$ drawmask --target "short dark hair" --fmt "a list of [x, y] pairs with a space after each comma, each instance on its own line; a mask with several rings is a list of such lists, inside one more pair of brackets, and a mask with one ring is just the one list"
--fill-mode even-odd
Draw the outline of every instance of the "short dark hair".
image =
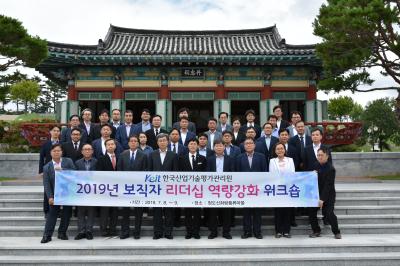
[[271, 120], [269, 119], [273, 118], [275, 119], [278, 120], [277, 116], [276, 116], [272, 114], [270, 115], [269, 115], [267, 120]]
[[289, 130], [286, 128], [283, 128], [279, 129], [278, 133], [279, 135], [283, 132], [285, 132], [289, 135], [290, 135]]
[[136, 139], [139, 143], [139, 139], [138, 135], [131, 135], [130, 137], [129, 135], [128, 142], [130, 142], [131, 138], [136, 138]]
[[169, 134], [170, 134], [174, 131], [177, 131], [179, 135], [179, 133], [180, 133], [178, 129], [176, 128], [174, 128], [170, 130]]
[[188, 117], [183, 116], [183, 118], [182, 116], [179, 120], [179, 122], [183, 120], [189, 121]]
[[229, 130], [225, 130], [222, 132], [222, 136], [225, 136], [223, 135], [228, 134], [232, 137], [234, 137], [234, 134]]
[[194, 139], [190, 139], [188, 143], [188, 144], [192, 142], [197, 142], [195, 143], [199, 144], [199, 140], [196, 138], [192, 138]]
[[245, 116], [246, 118], [249, 114], [253, 114], [255, 117], [255, 111], [252, 109], [250, 109], [245, 112]]
[[218, 123], [217, 119], [213, 117], [212, 117], [208, 119], [208, 122], [213, 121], [216, 123]]
[[271, 123], [269, 122], [265, 122], [267, 123], [264, 123], [262, 128], [263, 128], [267, 125], [271, 125], [269, 126], [273, 127]]
[[57, 144], [53, 144], [50, 149], [50, 151], [51, 151], [57, 147], [60, 147], [61, 150], [63, 150], [62, 145], [59, 143], [55, 143]]
[[73, 132], [76, 131], [77, 131], [81, 134], [82, 134], [81, 130], [78, 128], [73, 128], [71, 131], [71, 136]]
[[300, 115], [298, 116], [302, 117], [302, 115], [299, 111], [295, 110], [290, 113], [290, 117], [291, 117], [295, 114]]
[[100, 113], [99, 116], [100, 116], [105, 113], [106, 114], [108, 115], [106, 116], [111, 116], [109, 115], [109, 111], [107, 109], [103, 109]]
[[156, 114], [152, 117], [152, 121], [155, 117], [159, 117], [160, 119], [161, 120], [162, 120], [162, 116], [158, 114]]
[[232, 123], [235, 121], [239, 121], [240, 124], [241, 122], [241, 121], [240, 117], [236, 116], [234, 118], [233, 116]]
[[246, 129], [246, 133], [250, 130], [255, 130], [253, 131], [257, 132], [255, 128], [256, 127], [251, 126]]
[[216, 144], [220, 144], [224, 145], [225, 144], [221, 141], [223, 140], [217, 139], [215, 140], [214, 141], [213, 146], [218, 145]]
[[112, 110], [111, 114], [112, 113], [115, 111], [119, 111], [121, 114], [121, 110], [117, 108], [112, 109]]
[[129, 109], [128, 109], [126, 110], [125, 110], [124, 114], [131, 113], [133, 116], [133, 111]]
[[319, 131], [322, 136], [323, 134], [323, 132], [321, 128], [317, 127], [316, 127], [311, 130], [311, 134], [316, 131]]
[[77, 117], [79, 119], [81, 118], [76, 114], [74, 114], [69, 117], [69, 121], [70, 121], [75, 117]]
[[230, 115], [226, 112], [220, 112], [218, 116], [220, 119], [221, 115], [225, 114], [228, 118], [229, 116]]
[[281, 105], [277, 105], [273, 107], [273, 112], [275, 112], [275, 110], [279, 108], [280, 109], [282, 110], [282, 106]]
[[109, 128], [112, 132], [112, 126], [109, 124], [104, 124], [100, 126], [100, 130], [105, 127], [109, 127]]
[[61, 127], [58, 125], [52, 125], [49, 130], [51, 131], [52, 130], [55, 128], [58, 128], [61, 132]]
[[116, 143], [115, 139], [111, 138], [109, 139], [107, 139], [104, 143], [105, 146], [109, 141], [113, 141], [115, 145]]
[[142, 112], [141, 113], [145, 112], [151, 114], [150, 110], [146, 108], [142, 109]]
[[207, 138], [208, 141], [208, 135], [204, 133], [200, 133], [199, 135], [198, 133], [198, 138], [203, 137]]
[[246, 137], [244, 141], [243, 142], [243, 143], [248, 140], [250, 140], [254, 143], [255, 143], [255, 139], [251, 137]]
[[321, 151], [326, 154], [329, 155], [329, 149], [326, 147], [321, 147], [317, 150], [320, 151]]
[[300, 120], [301, 121], [297, 121], [295, 124], [296, 127], [298, 125], [296, 124], [303, 123], [304, 125], [304, 121]]
[[156, 138], [157, 143], [158, 141], [158, 140], [162, 138], [166, 138], [168, 142], [168, 134], [165, 133], [161, 133], [157, 135]]
[[189, 115], [189, 109], [187, 107], [183, 107], [179, 109], [177, 113], [178, 113], [178, 115], [183, 112], [185, 112], [186, 111]]

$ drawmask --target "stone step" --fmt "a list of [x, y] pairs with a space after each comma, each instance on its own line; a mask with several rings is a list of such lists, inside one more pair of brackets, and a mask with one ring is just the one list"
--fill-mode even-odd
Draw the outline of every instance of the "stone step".
[[55, 265], [59, 266], [68, 265], [130, 265], [158, 265], [162, 264], [185, 265], [262, 265], [291, 266], [292, 265], [300, 266], [341, 265], [383, 266], [394, 265], [399, 265], [400, 261], [400, 254], [397, 252], [384, 252], [336, 253], [317, 253], [295, 254], [284, 254], [280, 253], [276, 254], [228, 254], [186, 255], [152, 255], [148, 256], [140, 255], [121, 255], [117, 256], [113, 255], [91, 256], [92, 255], [82, 256], [51, 256], [47, 255], [41, 256], [0, 256], [0, 260], [3, 265], [9, 264], [28, 265]]
[[73, 256], [138, 255], [146, 256], [151, 255], [201, 255], [206, 256], [210, 255], [235, 254], [292, 254], [327, 253], [363, 253], [400, 252], [400, 239], [398, 234], [389, 239], [380, 235], [343, 235], [343, 239], [337, 240], [330, 236], [325, 236], [315, 239], [302, 236], [294, 236], [290, 239], [283, 238], [277, 239], [272, 236], [266, 236], [261, 240], [250, 238], [245, 240], [235, 237], [231, 240], [227, 240], [219, 237], [211, 241], [205, 237], [199, 240], [192, 239], [187, 240], [180, 236], [174, 238], [174, 240], [161, 239], [156, 241], [149, 237], [142, 237], [139, 241], [132, 238], [121, 240], [117, 238], [104, 238], [100, 237], [89, 241], [85, 239], [77, 241], [73, 240], [63, 241], [55, 238], [50, 242], [46, 244], [38, 244], [41, 238], [33, 237], [14, 237], [16, 238], [4, 237], [0, 238], [0, 256], [42, 256]]
[[[377, 223], [390, 224], [400, 224], [400, 215], [393, 214], [378, 214], [376, 215], [338, 215], [339, 224], [373, 224]], [[44, 226], [46, 220], [41, 216], [4, 216], [0, 218], [0, 226]], [[309, 225], [308, 216], [296, 216], [296, 223], [300, 225]], [[262, 217], [262, 225], [270, 225], [274, 223], [274, 216], [266, 215]], [[147, 226], [152, 226], [152, 216], [144, 216], [142, 221], [142, 225]], [[241, 225], [243, 220], [241, 216], [236, 216], [235, 221], [235, 225]], [[71, 227], [72, 226], [77, 224], [77, 218], [72, 216], [70, 223]], [[134, 216], [130, 217], [131, 224], [134, 224]], [[98, 224], [98, 218], [96, 218], [95, 224]], [[183, 225], [184, 220], [183, 216], [181, 219]], [[319, 215], [319, 219], [323, 218]]]
[[[400, 234], [400, 224], [339, 224], [339, 227], [342, 233], [347, 234]], [[0, 237], [30, 237], [34, 236], [39, 237], [43, 235], [44, 226], [0, 226]], [[291, 229], [291, 233], [295, 235], [302, 235], [307, 236], [310, 232], [310, 226], [306, 225], [300, 225]], [[263, 225], [262, 230], [264, 235], [274, 235], [274, 225]], [[142, 236], [149, 236], [153, 235], [153, 226], [142, 226]], [[238, 236], [242, 234], [242, 225], [238, 225], [232, 228], [232, 235]], [[178, 228], [174, 228], [174, 235], [179, 236], [185, 235], [185, 228], [182, 226]], [[330, 226], [324, 226], [320, 222], [323, 234], [332, 235]], [[68, 233], [71, 237], [77, 234], [77, 226], [69, 226]], [[201, 231], [201, 235], [206, 236], [208, 235], [208, 229], [202, 226]], [[94, 234], [98, 236], [98, 227], [97, 224], [94, 228]], [[55, 229], [55, 236], [57, 233], [57, 226]]]

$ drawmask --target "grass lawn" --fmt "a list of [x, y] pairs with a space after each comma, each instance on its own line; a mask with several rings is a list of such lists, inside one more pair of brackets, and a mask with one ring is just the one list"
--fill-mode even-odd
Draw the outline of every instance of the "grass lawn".
[[373, 178], [375, 178], [381, 180], [400, 180], [400, 175], [388, 175], [386, 176], [378, 176]]
[[16, 178], [4, 177], [0, 177], [0, 181], [7, 181], [16, 180]]
[[18, 116], [15, 120], [16, 121], [29, 121], [33, 119], [41, 119], [46, 118], [51, 119], [55, 119], [55, 115], [53, 114], [45, 114], [47, 115], [41, 114], [32, 113], [28, 114], [22, 114]]

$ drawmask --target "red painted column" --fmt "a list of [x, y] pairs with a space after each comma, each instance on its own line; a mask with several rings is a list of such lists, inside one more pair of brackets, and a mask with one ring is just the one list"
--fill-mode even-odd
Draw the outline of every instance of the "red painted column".
[[261, 91], [261, 100], [273, 99], [272, 98], [272, 94], [271, 85], [264, 85], [263, 89]]
[[77, 91], [75, 87], [76, 86], [71, 85], [69, 86], [68, 87], [68, 92], [67, 96], [68, 100], [71, 100], [76, 101], [78, 98]]
[[307, 91], [307, 100], [316, 100], [317, 98], [317, 90], [315, 85], [310, 85]]
[[226, 99], [225, 90], [225, 89], [224, 85], [218, 85], [216, 90], [215, 91], [215, 99]]
[[170, 97], [168, 87], [167, 85], [161, 85], [159, 96], [159, 99], [169, 99]]

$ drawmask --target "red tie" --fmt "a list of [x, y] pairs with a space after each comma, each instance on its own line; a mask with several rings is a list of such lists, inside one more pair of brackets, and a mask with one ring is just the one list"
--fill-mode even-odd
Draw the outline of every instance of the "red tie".
[[116, 159], [114, 153], [113, 155], [111, 155], [112, 160], [112, 164], [114, 171], [116, 168]]

